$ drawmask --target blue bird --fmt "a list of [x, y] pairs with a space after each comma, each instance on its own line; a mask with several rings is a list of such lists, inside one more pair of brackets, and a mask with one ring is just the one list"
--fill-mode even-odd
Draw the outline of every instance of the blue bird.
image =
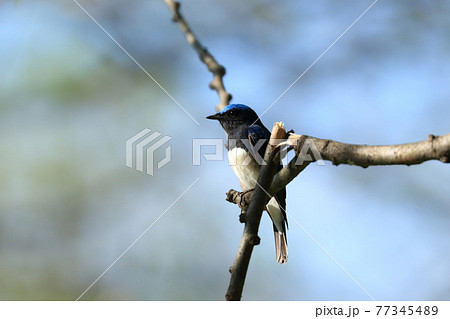
[[[230, 104], [217, 113], [206, 118], [211, 119], [218, 120], [228, 135], [228, 140], [225, 146], [228, 150], [228, 160], [238, 178], [243, 191], [248, 191], [255, 188], [261, 166], [271, 133], [262, 123], [256, 113], [248, 106], [241, 104]], [[285, 209], [286, 205], [286, 189], [284, 189], [271, 198], [269, 202], [266, 206], [266, 210], [272, 220], [275, 240], [276, 258], [280, 264], [287, 262], [288, 257], [287, 238], [286, 231], [287, 225], [287, 221]], [[278, 172], [282, 167], [281, 163], [278, 167]]]

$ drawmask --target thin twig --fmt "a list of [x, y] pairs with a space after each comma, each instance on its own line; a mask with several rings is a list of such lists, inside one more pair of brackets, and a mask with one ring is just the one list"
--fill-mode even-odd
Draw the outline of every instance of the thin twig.
[[168, 0], [164, 0], [171, 11], [173, 15], [172, 20], [177, 23], [184, 34], [188, 43], [192, 46], [197, 53], [201, 61], [206, 65], [208, 69], [213, 75], [213, 79], [208, 86], [212, 89], [216, 91], [219, 97], [219, 103], [216, 107], [217, 112], [228, 104], [232, 98], [232, 95], [226, 91], [223, 81], [226, 71], [225, 67], [219, 64], [216, 60], [200, 42], [193, 32], [180, 12], [180, 4], [178, 1]]

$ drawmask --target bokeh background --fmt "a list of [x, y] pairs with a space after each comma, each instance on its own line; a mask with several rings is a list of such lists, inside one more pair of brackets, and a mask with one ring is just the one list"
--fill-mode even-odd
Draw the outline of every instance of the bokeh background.
[[[0, 300], [74, 300], [199, 177], [198, 182], [80, 299], [85, 300], [223, 300], [229, 279], [228, 269], [234, 259], [243, 227], [238, 221], [238, 208], [224, 200], [226, 191], [240, 186], [226, 161], [202, 161], [200, 166], [192, 166], [192, 138], [224, 138], [224, 132], [216, 122], [206, 120], [218, 102], [217, 95], [207, 87], [211, 76], [183, 37], [163, 1], [107, 1], [82, 0], [78, 1], [200, 124], [196, 125], [73, 1], [10, 1], [0, 3]], [[297, 132], [351, 143], [388, 144], [422, 141], [430, 134], [449, 134], [450, 22], [450, 1], [411, 0], [407, 1], [379, 1], [329, 52], [261, 118], [267, 127], [280, 120]], [[416, 166], [362, 168], [330, 165], [310, 167], [288, 186], [287, 210], [327, 252], [377, 300], [450, 300], [450, 167], [435, 161]], [[235, 102], [248, 104], [261, 113], [372, 3], [366, 0], [324, 1], [249, 1], [185, 0], [181, 9], [199, 38], [227, 69], [225, 84]], [[288, 235], [290, 255], [287, 265], [276, 264], [271, 223], [266, 214], [261, 222], [261, 245], [254, 250], [244, 291], [243, 300], [369, 300], [368, 296], [292, 219]], [[125, 141], [145, 127], [171, 137], [172, 162], [150, 176], [125, 166]]]

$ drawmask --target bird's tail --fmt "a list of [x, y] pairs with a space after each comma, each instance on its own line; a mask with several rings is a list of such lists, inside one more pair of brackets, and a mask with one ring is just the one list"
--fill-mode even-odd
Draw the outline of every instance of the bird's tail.
[[278, 263], [283, 264], [287, 262], [288, 258], [288, 251], [286, 234], [283, 232], [279, 232], [274, 225], [275, 248], [276, 250], [276, 258], [278, 262]]
[[268, 213], [272, 220], [275, 240], [276, 258], [279, 263], [282, 264], [286, 263], [288, 258], [288, 252], [286, 230], [287, 222], [286, 218], [286, 214], [284, 211], [284, 207], [280, 205], [276, 197], [272, 197], [266, 207]]

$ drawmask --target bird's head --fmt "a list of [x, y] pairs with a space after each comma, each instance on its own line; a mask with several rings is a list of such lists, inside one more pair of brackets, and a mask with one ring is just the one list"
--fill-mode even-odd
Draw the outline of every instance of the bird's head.
[[243, 125], [251, 125], [260, 122], [257, 113], [249, 107], [245, 105], [241, 104], [230, 104], [222, 109], [221, 111], [205, 118], [210, 119], [218, 120], [226, 131], [228, 131]]

